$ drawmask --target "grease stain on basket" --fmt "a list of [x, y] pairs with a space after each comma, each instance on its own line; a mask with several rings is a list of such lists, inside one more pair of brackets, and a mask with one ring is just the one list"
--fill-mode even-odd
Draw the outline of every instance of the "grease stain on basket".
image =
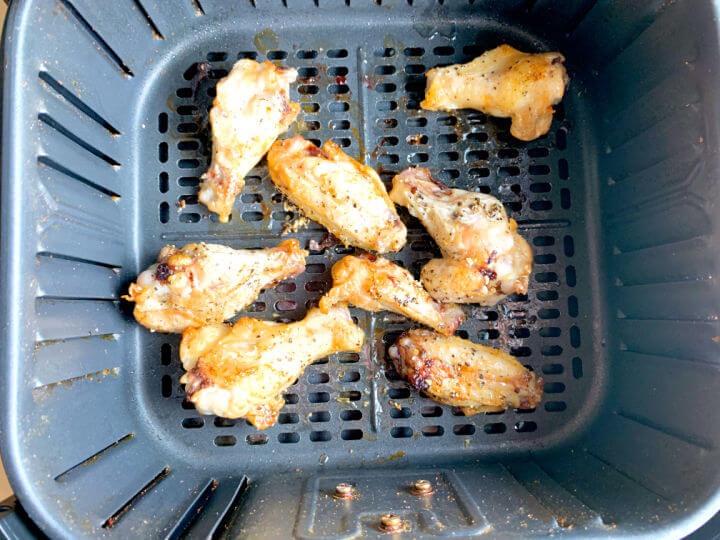
[[390, 462], [401, 459], [407, 454], [403, 451], [399, 451], [390, 455], [386, 458], [379, 458], [375, 461], [378, 463], [383, 463]]
[[92, 382], [93, 381], [99, 382], [107, 376], [117, 377], [119, 374], [119, 367], [113, 367], [115, 368], [106, 369], [67, 379], [34, 388], [32, 392], [34, 402], [37, 403], [50, 396], [55, 389], [59, 387], [70, 388], [77, 382], [86, 381]]
[[254, 36], [254, 42], [255, 46], [260, 53], [265, 54], [269, 51], [276, 50], [279, 45], [279, 40], [277, 34], [270, 29], [266, 28]]

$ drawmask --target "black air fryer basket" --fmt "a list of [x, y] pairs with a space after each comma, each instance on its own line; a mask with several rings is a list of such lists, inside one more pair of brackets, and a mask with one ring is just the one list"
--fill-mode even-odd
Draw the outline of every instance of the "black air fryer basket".
[[[51, 537], [201, 537], [209, 535], [312, 540], [386, 536], [377, 526], [386, 512], [401, 516], [407, 537], [683, 536], [701, 525], [720, 508], [720, 373], [718, 177], [720, 63], [716, 6], [710, 1], [416, 0], [16, 0], [5, 22], [2, 171], [2, 456], [18, 498], [33, 524]], [[287, 136], [299, 133], [319, 144], [329, 139], [380, 172], [384, 182], [409, 165], [422, 165], [448, 185], [491, 194], [503, 202], [534, 250], [535, 262], [529, 290], [490, 308], [470, 307], [458, 335], [509, 352], [544, 379], [544, 398], [538, 408], [467, 417], [410, 389], [387, 362], [386, 347], [411, 323], [394, 315], [353, 310], [371, 345], [360, 354], [337, 354], [317, 362], [290, 388], [278, 423], [264, 432], [238, 421], [199, 415], [183, 397], [177, 335], [153, 334], [136, 324], [120, 295], [165, 244], [207, 241], [244, 249], [275, 245], [283, 225], [296, 217], [270, 182], [264, 161], [252, 171], [227, 225], [198, 204], [197, 185], [209, 161], [210, 141], [207, 117], [217, 83], [238, 58], [269, 59], [300, 71], [290, 93], [303, 109]], [[504, 42], [531, 52], [560, 50], [566, 57], [571, 81], [548, 134], [526, 144], [509, 135], [509, 121], [466, 110], [450, 114], [419, 109], [428, 68], [468, 60]], [[300, 319], [329, 286], [331, 265], [353, 249], [337, 246], [310, 253], [304, 274], [263, 293], [244, 314], [267, 319]], [[390, 257], [415, 273], [439, 251], [424, 229], [401, 210], [410, 232], [406, 248]], [[312, 222], [294, 234], [304, 248], [325, 232]], [[357, 496], [349, 501], [332, 498], [337, 483], [353, 483]], [[411, 486], [422, 477], [436, 489], [430, 497], [411, 495]], [[20, 524], [15, 514], [0, 520], [0, 530], [15, 535]]]

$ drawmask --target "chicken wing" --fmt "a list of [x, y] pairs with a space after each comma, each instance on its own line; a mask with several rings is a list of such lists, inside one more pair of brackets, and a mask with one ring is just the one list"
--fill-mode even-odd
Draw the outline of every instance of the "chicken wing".
[[203, 176], [198, 199], [212, 211], [218, 213], [221, 222], [227, 222], [236, 197], [242, 190], [245, 175], [258, 163], [279, 135], [288, 129], [300, 110], [300, 104], [289, 102], [289, 84], [295, 81], [298, 72], [294, 69], [275, 65], [268, 61], [260, 63], [247, 59], [242, 59], [235, 64], [230, 73], [217, 84], [217, 94], [209, 114], [213, 137], [213, 154], [209, 169]]
[[320, 358], [339, 351], [360, 351], [364, 340], [364, 332], [353, 323], [346, 304], [338, 304], [324, 314], [317, 308], [311, 309], [303, 320], [289, 324], [269, 322], [251, 318], [242, 318], [232, 327], [223, 324], [185, 330], [181, 341], [180, 356], [186, 372], [180, 380], [185, 386], [187, 397], [202, 414], [214, 414], [228, 418], [246, 418], [258, 429], [266, 429], [276, 422], [280, 410], [284, 405], [283, 392], [299, 377], [307, 365]]
[[465, 318], [462, 307], [452, 304], [445, 304], [435, 301], [413, 277], [409, 271], [383, 258], [370, 254], [366, 254], [359, 256], [346, 256], [332, 267], [333, 287], [320, 301], [319, 306], [325, 313], [333, 305], [339, 302], [348, 302], [367, 311], [377, 311], [388, 310], [408, 317], [437, 330], [445, 335], [452, 335]]
[[532, 266], [532, 253], [529, 245], [517, 232], [517, 223], [508, 217], [501, 202], [489, 195], [449, 188], [432, 179], [428, 170], [421, 168], [409, 168], [394, 177], [390, 197], [395, 203], [407, 207], [410, 213], [423, 223], [440, 248], [444, 258], [430, 261], [422, 270], [421, 281], [433, 298], [445, 302], [494, 304], [509, 293], [526, 293]]
[[189, 244], [180, 249], [169, 244], [160, 251], [157, 262], [139, 275], [136, 283], [131, 284], [126, 299], [135, 302], [134, 315], [139, 323], [154, 331], [182, 333], [186, 328], [222, 322], [252, 302], [262, 290], [304, 272], [307, 251], [301, 249], [297, 240], [292, 239], [281, 242], [277, 247], [257, 250], [235, 250], [226, 246], [211, 244]]
[[322, 224], [343, 243], [382, 253], [401, 249], [406, 241], [406, 228], [397, 213], [378, 174], [371, 168], [360, 163], [345, 154], [338, 145], [328, 140], [321, 149], [310, 142], [298, 136], [290, 139], [278, 141], [272, 145], [267, 158], [271, 179], [290, 201], [301, 209], [306, 216]]
[[431, 69], [427, 73], [427, 86], [425, 98], [420, 104], [422, 108], [430, 110], [451, 110], [463, 108], [472, 108], [497, 117], [510, 117], [512, 122], [510, 131], [512, 135], [521, 140], [530, 141], [548, 132], [552, 121], [553, 105], [560, 102], [569, 79], [563, 65], [564, 57], [558, 52], [535, 54], [524, 53], [506, 45], [502, 45], [483, 54], [469, 63]]
[[467, 416], [483, 412], [494, 412], [510, 408], [531, 409], [537, 406], [542, 398], [542, 380], [523, 366], [512, 356], [499, 350], [481, 345], [456, 337], [444, 337], [424, 328], [406, 332], [400, 336], [395, 344], [388, 349], [388, 353], [400, 375], [406, 378], [414, 388], [425, 393], [431, 398], [441, 403], [459, 407]]

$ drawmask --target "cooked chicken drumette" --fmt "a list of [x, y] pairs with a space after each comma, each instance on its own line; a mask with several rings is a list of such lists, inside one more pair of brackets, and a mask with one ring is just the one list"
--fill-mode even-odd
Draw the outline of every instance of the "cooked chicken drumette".
[[345, 154], [338, 145], [328, 140], [320, 149], [309, 141], [299, 136], [290, 139], [278, 141], [272, 145], [267, 158], [271, 178], [280, 191], [308, 217], [322, 224], [343, 243], [382, 253], [401, 249], [406, 241], [406, 229], [399, 217], [378, 174], [371, 168], [362, 164]]
[[139, 323], [154, 331], [182, 333], [186, 328], [222, 322], [252, 302], [263, 289], [273, 286], [283, 280], [292, 278], [304, 271], [305, 258], [309, 253], [301, 248], [297, 240], [291, 239], [282, 242], [276, 247], [257, 250], [236, 250], [223, 245], [207, 244], [189, 244], [180, 249], [169, 244], [160, 251], [157, 262], [139, 275], [136, 283], [131, 284], [126, 299], [135, 302], [134, 315]]
[[452, 335], [465, 318], [462, 308], [454, 304], [445, 304], [435, 301], [413, 277], [409, 271], [383, 258], [368, 254], [358, 256], [346, 256], [332, 267], [333, 286], [327, 294], [321, 298], [319, 305], [321, 310], [328, 311], [330, 307], [339, 302], [348, 302], [367, 311], [377, 311], [388, 310], [408, 317], [437, 330], [445, 335]]
[[523, 366], [512, 356], [499, 350], [473, 343], [455, 336], [444, 337], [430, 330], [418, 329], [406, 332], [400, 336], [395, 344], [388, 349], [388, 353], [400, 375], [406, 378], [414, 388], [425, 393], [431, 398], [441, 403], [458, 407], [467, 415], [504, 410], [510, 408], [531, 409], [537, 406], [542, 398], [542, 380]]
[[183, 335], [180, 350], [180, 358], [187, 373], [181, 379], [189, 399], [202, 414], [213, 414], [228, 418], [247, 418], [257, 429], [266, 429], [276, 422], [280, 410], [284, 405], [283, 392], [299, 377], [306, 367], [314, 361], [330, 354], [343, 351], [359, 351], [364, 341], [364, 332], [353, 323], [346, 304], [338, 304], [324, 314], [317, 308], [311, 309], [303, 320], [289, 324], [269, 322], [251, 318], [242, 318], [233, 326], [222, 324], [189, 329]]
[[236, 197], [241, 191], [245, 181], [244, 177], [260, 160], [280, 134], [286, 131], [299, 112], [300, 104], [290, 102], [288, 85], [298, 77], [295, 69], [275, 65], [268, 61], [260, 63], [247, 59], [240, 59], [233, 67], [230, 73], [217, 83], [216, 96], [209, 114], [213, 137], [213, 153], [209, 170], [203, 175], [198, 200], [218, 214], [221, 222], [227, 222]]
[[534, 54], [524, 53], [505, 44], [484, 53], [467, 64], [459, 64], [431, 69], [427, 73], [427, 85], [425, 98], [420, 104], [422, 108], [430, 110], [451, 110], [465, 108], [472, 108], [497, 117], [510, 117], [512, 122], [510, 133], [520, 140], [529, 141], [547, 133], [552, 122], [553, 108], [562, 98], [569, 79], [563, 65], [564, 57], [558, 52]]
[[444, 258], [431, 260], [422, 270], [421, 281], [432, 297], [443, 302], [494, 304], [510, 293], [526, 293], [532, 266], [532, 253], [529, 245], [517, 232], [517, 222], [508, 218], [502, 203], [490, 195], [449, 188], [432, 179], [428, 170], [421, 168], [409, 168], [394, 177], [390, 197], [395, 203], [407, 207], [410, 213], [421, 221], [440, 248]]

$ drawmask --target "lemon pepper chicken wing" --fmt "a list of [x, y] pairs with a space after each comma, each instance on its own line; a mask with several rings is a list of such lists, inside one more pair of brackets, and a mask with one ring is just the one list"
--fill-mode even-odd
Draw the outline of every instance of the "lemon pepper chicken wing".
[[230, 73], [217, 84], [217, 94], [209, 114], [213, 137], [212, 161], [208, 170], [203, 176], [198, 199], [212, 211], [218, 213], [221, 222], [227, 222], [236, 197], [243, 188], [246, 174], [259, 162], [279, 135], [287, 130], [299, 112], [299, 104], [290, 102], [289, 95], [289, 84], [295, 81], [298, 72], [294, 69], [275, 65], [268, 61], [260, 63], [247, 59], [242, 59], [235, 64]]
[[307, 365], [320, 358], [341, 351], [359, 351], [364, 341], [364, 332], [353, 323], [346, 304], [338, 304], [324, 314], [317, 308], [311, 309], [303, 320], [288, 324], [269, 322], [251, 318], [242, 318], [232, 327], [224, 324], [188, 329], [183, 335], [180, 350], [180, 358], [187, 373], [180, 380], [186, 387], [187, 397], [202, 414], [214, 414], [228, 418], [247, 418], [257, 429], [266, 429], [276, 422], [280, 410], [284, 405], [283, 393], [301, 374]]
[[332, 267], [333, 287], [320, 301], [319, 308], [324, 311], [338, 302], [348, 302], [367, 311], [377, 311], [388, 310], [408, 317], [437, 330], [446, 335], [452, 335], [465, 318], [461, 307], [453, 304], [445, 304], [435, 301], [412, 276], [409, 271], [383, 258], [368, 254], [358, 256], [346, 256]]
[[304, 272], [307, 251], [301, 249], [296, 239], [287, 240], [272, 248], [256, 250], [236, 250], [223, 245], [207, 244], [189, 244], [180, 249], [173, 246], [165, 246], [160, 252], [157, 262], [139, 275], [136, 283], [131, 284], [126, 299], [135, 302], [134, 315], [139, 323], [154, 331], [182, 333], [186, 328], [222, 322], [252, 302], [262, 290]]
[[407, 207], [410, 213], [421, 221], [440, 248], [444, 259], [432, 259], [422, 270], [421, 281], [433, 298], [445, 302], [494, 304], [509, 293], [526, 293], [532, 266], [532, 253], [528, 244], [517, 232], [517, 223], [508, 217], [501, 202], [489, 195], [449, 188], [432, 179], [428, 170], [421, 168], [409, 168], [394, 177], [390, 197], [395, 203]]
[[343, 243], [382, 253], [401, 249], [406, 241], [406, 230], [378, 174], [371, 168], [362, 164], [345, 154], [338, 145], [328, 140], [321, 148], [298, 136], [290, 139], [278, 141], [272, 145], [267, 158], [271, 178], [280, 191], [308, 217], [320, 223]]
[[458, 337], [444, 337], [430, 330], [418, 329], [406, 332], [400, 336], [395, 344], [389, 348], [388, 353], [400, 375], [407, 379], [414, 388], [425, 393], [431, 398], [441, 403], [459, 407], [467, 416], [483, 412], [494, 412], [512, 408], [531, 409], [537, 406], [542, 398], [542, 380], [523, 366], [512, 356], [499, 350], [474, 343]]
[[564, 57], [558, 52], [534, 54], [524, 53], [505, 44], [484, 53], [469, 63], [436, 68], [428, 71], [425, 99], [421, 103], [422, 108], [430, 110], [451, 110], [465, 108], [472, 108], [497, 117], [510, 117], [512, 122], [510, 130], [511, 134], [520, 140], [529, 141], [548, 133], [552, 120], [553, 106], [562, 99], [568, 79], [567, 73], [563, 65]]

